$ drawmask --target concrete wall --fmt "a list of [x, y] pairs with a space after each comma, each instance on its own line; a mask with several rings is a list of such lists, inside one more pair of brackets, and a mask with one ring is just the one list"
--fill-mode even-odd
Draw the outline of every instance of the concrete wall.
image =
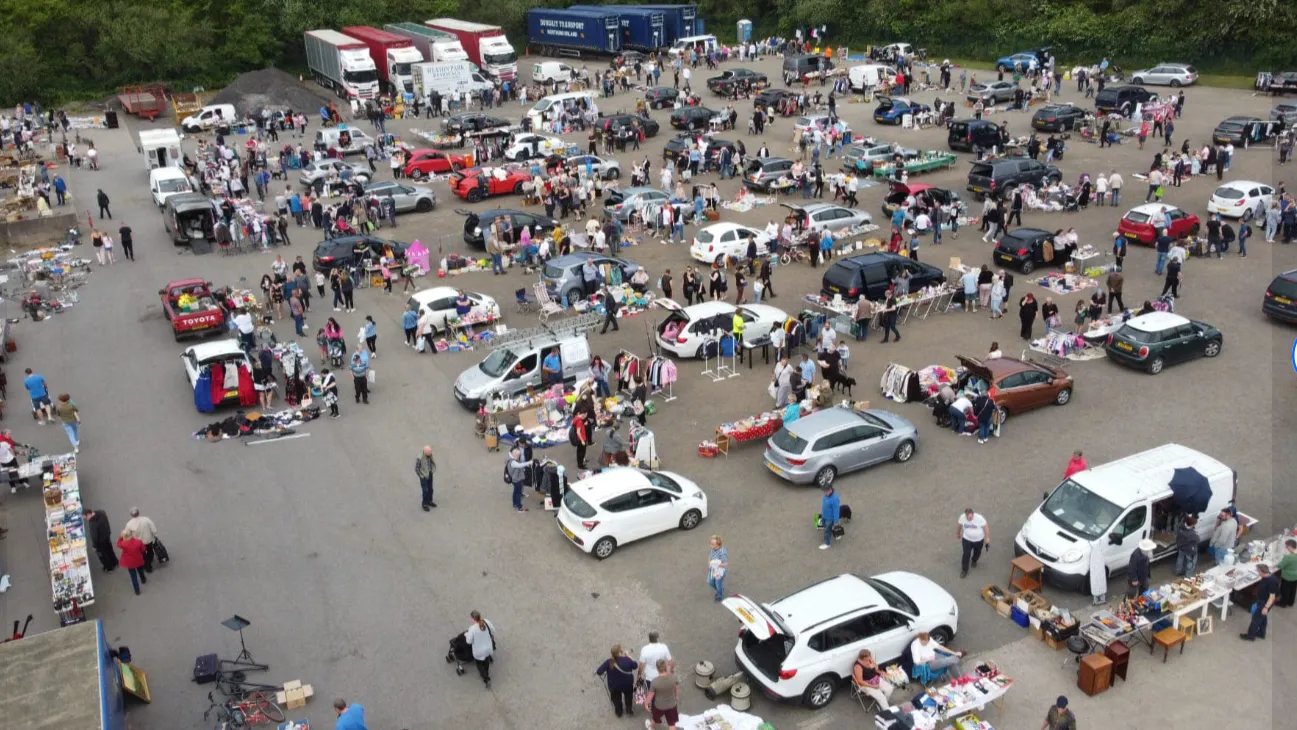
[[61, 242], [68, 230], [78, 224], [78, 215], [74, 212], [66, 212], [44, 217], [36, 217], [15, 221], [0, 221], [0, 246], [20, 246], [37, 247]]

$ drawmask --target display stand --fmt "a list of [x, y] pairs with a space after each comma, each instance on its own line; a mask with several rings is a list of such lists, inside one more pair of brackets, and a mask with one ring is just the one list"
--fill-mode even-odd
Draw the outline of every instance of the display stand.
[[[705, 336], [702, 348], [704, 364], [704, 368], [700, 373], [709, 376], [715, 383], [725, 379], [725, 375], [721, 371], [720, 359], [721, 361], [719, 339], [711, 336]], [[716, 355], [715, 357], [716, 365], [711, 364], [712, 359], [708, 345], [715, 343]]]
[[[737, 360], [739, 352], [739, 343], [737, 338], [730, 333], [722, 332], [718, 340], [717, 375], [715, 379], [739, 377], [740, 373], [737, 369]], [[727, 345], [729, 349], [729, 356], [725, 355]], [[729, 362], [725, 364], [728, 356]]]

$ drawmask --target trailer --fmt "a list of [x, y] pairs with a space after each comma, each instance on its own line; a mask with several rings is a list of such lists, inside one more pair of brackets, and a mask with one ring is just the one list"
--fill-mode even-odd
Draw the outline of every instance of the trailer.
[[381, 87], [384, 91], [398, 90], [403, 94], [412, 94], [411, 65], [425, 61], [423, 55], [409, 38], [367, 26], [351, 26], [342, 28], [342, 33], [363, 42], [368, 47], [371, 59], [375, 64]]
[[621, 51], [622, 45], [621, 17], [617, 12], [605, 9], [531, 9], [526, 12], [526, 24], [529, 44], [538, 47], [540, 55], [576, 57], [595, 55], [615, 55]]
[[622, 48], [646, 51], [659, 50], [669, 45], [665, 35], [665, 15], [662, 11], [626, 6], [572, 5], [568, 10], [595, 10], [616, 12], [620, 16]]
[[698, 18], [697, 5], [693, 4], [686, 5], [639, 5], [617, 6], [619, 10], [630, 8], [662, 12], [664, 16], [664, 34], [663, 45], [671, 45], [680, 39], [702, 34], [702, 21]]
[[430, 28], [450, 33], [457, 37], [471, 61], [477, 64], [486, 76], [497, 82], [513, 82], [517, 77], [517, 57], [516, 52], [507, 39], [502, 28], [497, 26], [445, 18], [426, 20], [424, 24]]
[[203, 106], [200, 94], [202, 90], [200, 86], [192, 92], [181, 92], [172, 94], [172, 104], [175, 114], [175, 119], [180, 120], [201, 110]]
[[427, 103], [434, 91], [443, 97], [456, 92], [470, 94], [480, 93], [494, 89], [493, 85], [480, 75], [475, 65], [467, 61], [457, 62], [425, 62], [414, 64], [411, 69], [412, 73], [413, 95]]
[[382, 30], [409, 39], [427, 62], [442, 62], [469, 61], [468, 56], [457, 36], [447, 32], [433, 29], [420, 24], [407, 22], [386, 25]]
[[27, 730], [127, 730], [124, 694], [128, 693], [145, 701], [149, 699], [147, 680], [141, 671], [129, 663], [129, 656], [115, 653], [108, 644], [102, 623], [96, 620], [0, 643], [0, 716], [5, 727]]
[[146, 171], [163, 167], [182, 168], [183, 153], [179, 135], [173, 127], [164, 129], [146, 129], [138, 131], [138, 148], [145, 158], [146, 162]]
[[367, 45], [363, 42], [333, 30], [311, 30], [304, 33], [306, 54], [309, 69], [318, 84], [333, 91], [339, 98], [370, 100], [378, 98], [378, 74]]
[[125, 86], [116, 97], [123, 109], [127, 112], [151, 121], [157, 118], [166, 107], [166, 96], [164, 87], [160, 85]]

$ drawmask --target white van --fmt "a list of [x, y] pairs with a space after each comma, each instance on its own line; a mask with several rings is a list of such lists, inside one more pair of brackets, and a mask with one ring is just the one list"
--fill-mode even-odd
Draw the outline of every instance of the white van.
[[[1175, 555], [1175, 527], [1182, 515], [1197, 514], [1200, 541], [1205, 543], [1213, 532], [1216, 515], [1236, 499], [1237, 473], [1227, 465], [1193, 449], [1176, 444], [1167, 444], [1071, 475], [1045, 497], [1039, 508], [1032, 513], [1014, 539], [1015, 555], [1029, 554], [1044, 564], [1046, 581], [1066, 589], [1088, 591], [1092, 550], [1101, 550], [1108, 575], [1122, 575], [1139, 543], [1146, 538], [1156, 543], [1153, 561]], [[1181, 488], [1172, 489], [1172, 480], [1198, 479], [1194, 472], [1207, 482], [1196, 502], [1190, 502]], [[1240, 524], [1254, 524], [1256, 520], [1240, 514]]]
[[579, 91], [552, 95], [541, 98], [528, 112], [527, 117], [531, 120], [532, 130], [539, 130], [544, 122], [552, 116], [550, 112], [558, 105], [560, 107], [584, 104], [586, 108], [592, 108], [597, 110], [594, 93], [588, 91]]
[[166, 200], [173, 195], [184, 193], [194, 192], [188, 178], [183, 169], [175, 167], [159, 167], [150, 171], [149, 178], [151, 194], [156, 205], [161, 209], [165, 207]]
[[463, 371], [454, 382], [454, 397], [464, 408], [477, 411], [494, 393], [510, 396], [525, 392], [529, 388], [540, 389], [544, 386], [542, 368], [544, 359], [553, 349], [558, 348], [564, 384], [570, 385], [590, 376], [591, 353], [587, 337], [583, 334], [557, 338], [548, 335], [532, 340], [520, 341], [496, 347], [482, 362]]
[[218, 104], [205, 106], [193, 115], [187, 117], [179, 123], [184, 132], [192, 134], [211, 129], [223, 124], [230, 124], [237, 120], [237, 113], [233, 104]]
[[877, 64], [866, 64], [852, 67], [848, 71], [848, 78], [851, 90], [862, 92], [868, 89], [876, 88], [881, 83], [885, 83], [895, 79], [897, 72], [895, 68], [887, 65]]
[[568, 64], [558, 61], [547, 61], [533, 64], [532, 77], [534, 83], [562, 83], [570, 81], [574, 78], [575, 72]]
[[669, 48], [668, 53], [670, 57], [674, 58], [679, 57], [683, 54], [687, 55], [688, 51], [692, 49], [698, 49], [703, 53], [714, 51], [718, 49], [718, 42], [714, 35], [699, 35], [680, 38]]
[[362, 130], [354, 127], [333, 127], [322, 129], [317, 132], [314, 144], [315, 148], [322, 151], [332, 147], [337, 148], [343, 155], [363, 153], [366, 146], [374, 144], [375, 140]]

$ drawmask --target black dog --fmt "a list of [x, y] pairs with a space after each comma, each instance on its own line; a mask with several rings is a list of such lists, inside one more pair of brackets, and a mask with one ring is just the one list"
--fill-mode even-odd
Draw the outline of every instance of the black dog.
[[852, 396], [852, 389], [856, 384], [856, 379], [841, 373], [836, 374], [832, 374], [825, 372], [824, 378], [828, 380], [831, 386], [831, 391], [840, 390], [849, 396]]

